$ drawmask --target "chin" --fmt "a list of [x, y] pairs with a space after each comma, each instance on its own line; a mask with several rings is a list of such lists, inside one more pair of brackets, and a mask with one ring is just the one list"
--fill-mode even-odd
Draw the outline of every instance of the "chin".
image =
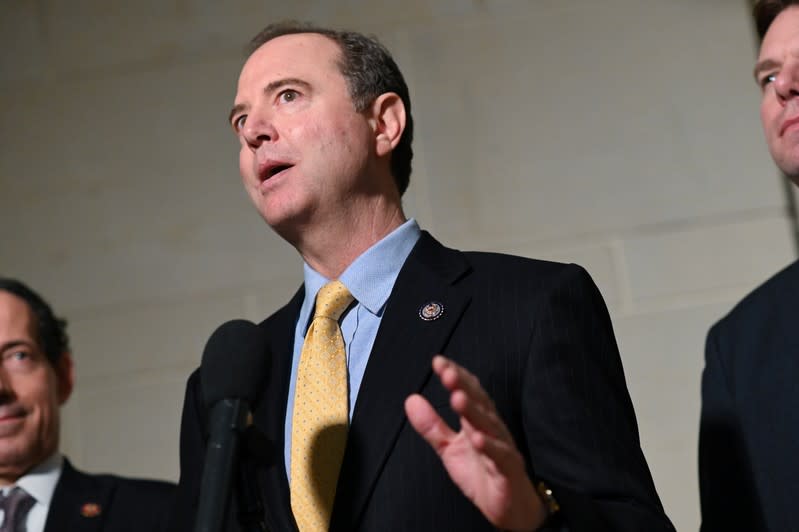
[[0, 453], [0, 470], [12, 473], [22, 474], [35, 464], [34, 453], [24, 444], [16, 444]]
[[775, 159], [777, 165], [781, 172], [790, 178], [794, 183], [799, 185], [799, 153], [792, 153], [779, 159]]
[[264, 221], [272, 228], [276, 230], [287, 223], [290, 218], [287, 213], [277, 210], [279, 209], [270, 208], [268, 209], [260, 208], [259, 213]]

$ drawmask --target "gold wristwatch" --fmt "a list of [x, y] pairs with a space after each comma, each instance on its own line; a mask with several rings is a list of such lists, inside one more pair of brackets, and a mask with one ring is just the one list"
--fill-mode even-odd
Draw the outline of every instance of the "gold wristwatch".
[[542, 481], [537, 481], [535, 485], [536, 490], [547, 509], [550, 516], [556, 513], [560, 510], [560, 506], [555, 497], [551, 489], [547, 484]]

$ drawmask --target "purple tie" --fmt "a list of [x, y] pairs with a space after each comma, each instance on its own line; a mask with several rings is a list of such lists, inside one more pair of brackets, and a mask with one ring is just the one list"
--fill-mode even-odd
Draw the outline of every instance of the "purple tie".
[[9, 494], [4, 496], [0, 495], [0, 507], [4, 512], [3, 522], [0, 526], [0, 532], [16, 532], [25, 528], [22, 525], [25, 521], [28, 512], [35, 503], [35, 499], [22, 489], [18, 487], [14, 487]]

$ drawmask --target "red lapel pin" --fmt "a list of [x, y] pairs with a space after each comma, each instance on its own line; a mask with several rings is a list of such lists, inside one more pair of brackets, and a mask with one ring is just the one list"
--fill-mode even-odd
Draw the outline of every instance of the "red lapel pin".
[[100, 515], [102, 510], [100, 505], [96, 503], [86, 503], [81, 506], [80, 512], [83, 517], [91, 518], [96, 517]]

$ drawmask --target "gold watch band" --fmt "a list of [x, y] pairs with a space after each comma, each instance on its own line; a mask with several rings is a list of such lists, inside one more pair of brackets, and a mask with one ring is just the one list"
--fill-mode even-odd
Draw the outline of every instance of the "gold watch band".
[[536, 490], [544, 503], [550, 515], [557, 513], [560, 509], [560, 506], [555, 497], [551, 489], [542, 481], [536, 481]]

